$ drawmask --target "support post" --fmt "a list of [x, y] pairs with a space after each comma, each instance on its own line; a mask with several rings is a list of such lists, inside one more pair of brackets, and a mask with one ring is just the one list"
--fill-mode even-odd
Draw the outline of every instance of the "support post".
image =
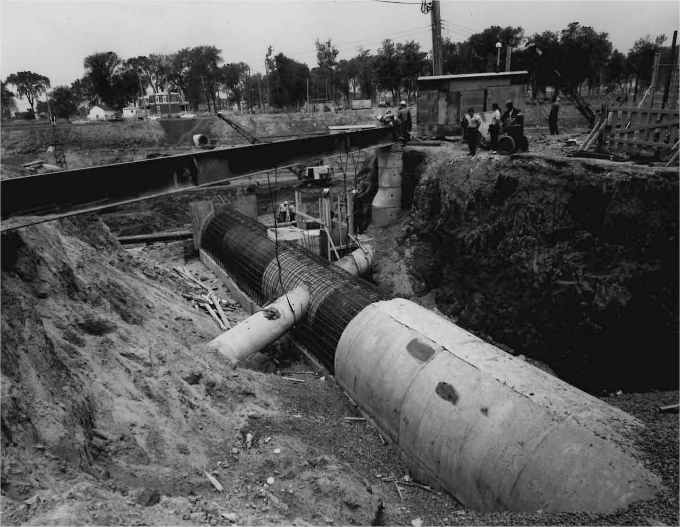
[[440, 4], [439, 0], [433, 0], [431, 8], [432, 42], [433, 66], [433, 76], [442, 75], [443, 70], [442, 67], [442, 55], [441, 32]]
[[671, 61], [666, 80], [666, 85], [664, 91], [661, 108], [664, 109], [668, 100], [672, 79], [675, 74], [676, 47], [678, 31], [674, 31], [671, 49]]
[[193, 201], [189, 203], [192, 226], [194, 245], [195, 249], [200, 249], [202, 227], [205, 221], [210, 215], [214, 213], [214, 203], [211, 201]]

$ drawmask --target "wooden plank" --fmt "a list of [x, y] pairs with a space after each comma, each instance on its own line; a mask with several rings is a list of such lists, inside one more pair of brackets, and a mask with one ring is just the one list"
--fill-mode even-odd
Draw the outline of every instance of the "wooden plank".
[[211, 316], [211, 317], [215, 319], [222, 330], [226, 331], [227, 329], [209, 304], [205, 304], [205, 306]]
[[673, 155], [669, 161], [666, 166], [669, 167], [673, 166], [678, 160], [679, 155], [679, 151], [676, 151]]
[[[654, 114], [673, 115], [680, 115], [680, 110], [676, 109], [667, 110], [657, 109], [650, 109]], [[622, 107], [618, 109], [631, 112], [641, 111], [642, 110], [635, 107]]]
[[[646, 131], [644, 130], [654, 129], [657, 127], [653, 125], [646, 125], [636, 126], [625, 130], [625, 132]], [[680, 125], [680, 122], [674, 121], [665, 124], [666, 126], [671, 127], [676, 126], [676, 127]], [[620, 130], [613, 130], [608, 132], [608, 136], [610, 133], [611, 135], [620, 134]]]
[[647, 116], [646, 125], [647, 127], [644, 136], [645, 137], [640, 139], [647, 141], [649, 140], [651, 132], [650, 128], [652, 116], [652, 112], [647, 112]]
[[212, 301], [216, 309], [217, 313], [222, 321], [226, 329], [230, 329], [231, 325], [220, 305], [219, 301], [211, 291], [208, 296]]
[[659, 141], [656, 142], [652, 141], [628, 140], [624, 139], [614, 139], [619, 143], [625, 145], [627, 144], [632, 145], [642, 146], [657, 147], [662, 147], [664, 146], [670, 149], [672, 145]]

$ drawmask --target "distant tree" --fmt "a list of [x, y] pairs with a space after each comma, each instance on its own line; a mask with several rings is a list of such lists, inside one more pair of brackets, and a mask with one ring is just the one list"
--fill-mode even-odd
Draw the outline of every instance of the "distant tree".
[[1, 109], [2, 119], [9, 119], [12, 111], [16, 109], [15, 96], [14, 92], [10, 91], [6, 86], [7, 85], [4, 82], [0, 83], [1, 97]]
[[167, 80], [167, 75], [169, 66], [169, 62], [166, 55], [154, 54], [147, 56], [140, 56], [129, 59], [125, 62], [126, 66], [135, 71], [139, 77], [143, 89], [149, 86], [156, 93], [163, 91]]
[[530, 74], [530, 80], [532, 87], [532, 94], [534, 97], [548, 87], [552, 87], [557, 88], [561, 83], [560, 77], [557, 73], [561, 68], [561, 51], [559, 37], [557, 33], [550, 31], [544, 31], [543, 33], [535, 34], [528, 38], [526, 47], [527, 51], [526, 62], [526, 67]]
[[362, 94], [362, 98], [367, 99], [373, 99], [377, 92], [375, 70], [375, 66], [376, 58], [367, 50], [360, 49], [359, 54], [355, 57], [360, 67], [359, 78], [359, 87]]
[[229, 93], [230, 91], [238, 104], [243, 99], [247, 89], [246, 83], [247, 79], [248, 65], [242, 62], [240, 63], [231, 63], [222, 67], [222, 74], [224, 86]]
[[393, 102], [397, 100], [404, 75], [404, 60], [403, 55], [399, 53], [394, 42], [389, 39], [385, 39], [378, 51], [375, 62], [375, 72], [378, 89], [388, 91], [391, 95]]
[[91, 83], [93, 89], [97, 96], [99, 104], [105, 104], [111, 106], [116, 106], [116, 96], [114, 86], [114, 78], [117, 73], [122, 62], [115, 52], [110, 51], [108, 52], [98, 52], [88, 56], [84, 59], [83, 64], [86, 71], [86, 76]]
[[636, 80], [636, 86], [647, 87], [651, 84], [653, 69], [654, 58], [656, 53], [661, 51], [664, 43], [668, 39], [664, 34], [656, 36], [653, 40], [649, 34], [637, 40], [629, 51], [627, 55], [628, 64], [631, 71], [635, 76]]
[[92, 80], [87, 76], [86, 76], [73, 82], [71, 86], [72, 91], [77, 104], [84, 102], [87, 102], [89, 106], [99, 104], [99, 98], [96, 92]]
[[50, 94], [50, 102], [51, 110], [54, 116], [65, 118], [68, 120], [70, 116], [77, 114], [78, 109], [76, 97], [72, 88], [65, 86], [58, 86], [54, 88]]
[[419, 76], [425, 75], [429, 68], [429, 62], [427, 59], [427, 52], [421, 51], [419, 44], [412, 40], [402, 44], [397, 44], [397, 51], [402, 55], [403, 59], [401, 67], [401, 71], [403, 76], [402, 85], [407, 94], [407, 102], [410, 98], [411, 94], [416, 92], [417, 88], [417, 80]]
[[20, 97], [25, 97], [29, 104], [29, 112], [35, 116], [34, 103], [45, 90], [50, 87], [50, 81], [48, 77], [29, 71], [21, 71], [23, 72], [14, 73], [8, 76], [5, 82], [15, 86]]
[[285, 56], [282, 52], [275, 56], [275, 68], [272, 78], [273, 82], [272, 87], [272, 103], [279, 107], [289, 107], [303, 102], [306, 98], [306, 79], [311, 75], [308, 66]]
[[583, 83], [587, 82], [591, 88], [599, 84], [602, 72], [606, 65], [613, 48], [607, 33], [598, 33], [590, 26], [581, 26], [577, 21], [569, 24], [567, 28], [560, 33], [560, 70], [562, 85], [569, 89], [578, 90]]
[[617, 87], [622, 94], [625, 90], [625, 86], [629, 79], [631, 72], [626, 56], [618, 50], [613, 50], [613, 51], [605, 67], [605, 82], [609, 92], [613, 92]]
[[328, 86], [329, 77], [335, 73], [335, 66], [338, 64], [336, 59], [339, 52], [337, 48], [332, 43], [331, 38], [324, 42], [317, 39], [315, 41], [317, 61], [319, 68], [325, 73], [326, 83], [326, 99], [330, 99], [334, 89], [334, 79], [332, 80], [330, 90]]

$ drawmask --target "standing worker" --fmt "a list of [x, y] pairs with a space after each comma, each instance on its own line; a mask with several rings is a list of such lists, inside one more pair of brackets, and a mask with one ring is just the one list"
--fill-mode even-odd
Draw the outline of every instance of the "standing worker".
[[289, 215], [288, 203], [289, 202], [285, 201], [279, 206], [278, 213], [278, 217], [279, 215], [278, 221], [283, 223], [288, 221], [287, 218]]
[[552, 103], [548, 119], [549, 127], [551, 135], [559, 135], [557, 123], [560, 106], [559, 103], [562, 100], [557, 96]]
[[398, 131], [401, 136], [402, 144], [405, 145], [410, 139], [410, 133], [412, 129], [412, 120], [410, 111], [407, 107], [406, 102], [402, 100], [399, 105], [399, 109], [397, 115], [397, 121]]
[[291, 222], [295, 222], [296, 211], [295, 206], [293, 202], [289, 203], [288, 212], [289, 221]]
[[469, 155], [474, 156], [476, 153], [476, 148], [478, 140], [478, 131], [481, 124], [481, 119], [479, 115], [474, 113], [474, 108], [469, 108], [465, 117], [467, 132], [467, 137], [469, 149]]
[[497, 149], [498, 145], [498, 139], [500, 130], [501, 118], [501, 113], [499, 107], [497, 103], [492, 103], [492, 113], [491, 122], [489, 126], [489, 130], [492, 148], [494, 152], [494, 154]]

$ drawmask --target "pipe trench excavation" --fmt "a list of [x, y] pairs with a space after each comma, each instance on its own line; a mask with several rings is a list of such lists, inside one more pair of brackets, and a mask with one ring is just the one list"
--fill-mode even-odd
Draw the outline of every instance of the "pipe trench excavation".
[[[637, 419], [504, 352], [423, 307], [404, 299], [390, 299], [373, 285], [292, 244], [269, 240], [265, 227], [235, 211], [226, 211], [208, 218], [202, 231], [201, 250], [211, 257], [252, 300], [261, 305], [278, 298], [276, 305], [286, 307], [280, 296], [302, 286], [308, 297], [306, 313], [293, 329], [293, 337], [334, 374], [339, 385], [393, 441], [412, 474], [419, 480], [443, 488], [467, 507], [480, 510], [568, 512], [582, 511], [610, 513], [639, 500], [651, 499], [661, 490], [660, 480], [643, 466], [633, 439], [644, 427]], [[219, 338], [227, 342], [232, 329]]]

